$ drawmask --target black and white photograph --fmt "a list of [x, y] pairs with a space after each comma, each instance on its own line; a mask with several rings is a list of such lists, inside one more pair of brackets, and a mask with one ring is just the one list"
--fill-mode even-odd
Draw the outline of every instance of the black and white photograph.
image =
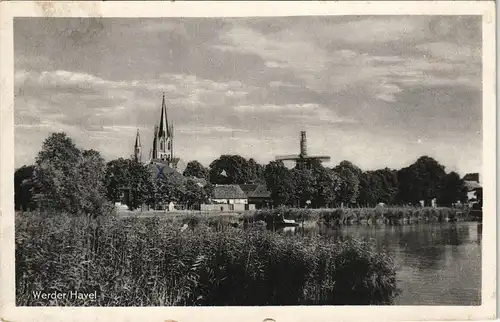
[[[213, 16], [175, 13], [178, 3], [166, 3], [156, 16], [58, 13], [55, 4], [35, 5], [44, 9], [33, 15], [11, 15], [11, 89], [12, 109], [2, 107], [2, 123], [12, 127], [2, 146], [3, 169], [12, 169], [1, 181], [9, 181], [12, 268], [12, 304], [16, 309], [31, 307], [212, 307], [230, 311], [232, 307], [265, 307], [296, 308], [361, 306], [415, 308], [415, 320], [426, 316], [421, 306], [459, 312], [459, 306], [478, 311], [489, 301], [486, 319], [495, 317], [495, 293], [486, 293], [484, 281], [496, 281], [496, 276], [485, 277], [485, 259], [495, 268], [495, 120], [493, 76], [494, 51], [485, 48], [485, 12], [495, 15], [492, 3], [486, 1], [468, 10], [464, 1], [458, 14], [372, 13], [301, 14], [225, 15], [223, 3]], [[13, 145], [9, 153], [5, 141]]]

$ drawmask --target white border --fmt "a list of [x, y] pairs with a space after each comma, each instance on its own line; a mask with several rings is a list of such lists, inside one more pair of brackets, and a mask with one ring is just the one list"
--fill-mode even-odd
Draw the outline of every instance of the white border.
[[[304, 321], [393, 320], [405, 321], [416, 320], [481, 320], [494, 319], [496, 314], [496, 157], [495, 26], [495, 13], [494, 2], [486, 1], [471, 2], [435, 1], [385, 1], [363, 2], [359, 1], [331, 2], [180, 2], [68, 2], [64, 1], [50, 2], [9, 1], [0, 3], [0, 60], [1, 64], [0, 113], [0, 208], [1, 220], [0, 243], [1, 247], [0, 268], [0, 319], [10, 321], [107, 321], [112, 320], [149, 321], [157, 320], [196, 321], [219, 321], [223, 320], [258, 321], [270, 318], [280, 322]], [[164, 308], [79, 308], [63, 307], [31, 308], [15, 307], [14, 254], [14, 227], [13, 182], [14, 164], [13, 83], [14, 79], [13, 40], [13, 17], [173, 17], [236, 17], [261, 16], [353, 15], [483, 15], [483, 159], [484, 213], [482, 252], [482, 305], [474, 307], [468, 306], [400, 306], [258, 307], [213, 308], [209, 307], [185, 308], [180, 307]]]

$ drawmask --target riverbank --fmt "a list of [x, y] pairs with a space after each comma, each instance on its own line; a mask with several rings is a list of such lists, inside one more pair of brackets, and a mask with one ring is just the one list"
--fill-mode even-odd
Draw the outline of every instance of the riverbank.
[[211, 226], [218, 225], [241, 226], [256, 225], [279, 226], [280, 218], [290, 219], [294, 220], [302, 226], [315, 226], [319, 224], [328, 226], [365, 225], [398, 225], [440, 222], [469, 221], [475, 221], [469, 209], [420, 207], [388, 207], [366, 208], [336, 208], [310, 209], [281, 207], [279, 208], [240, 212], [212, 212], [184, 211], [164, 212], [160, 211], [130, 212], [119, 213], [119, 216], [123, 218], [133, 217], [142, 218], [156, 217], [165, 218], [172, 222], [180, 222], [184, 224], [195, 225], [201, 222]]
[[279, 216], [299, 222], [319, 223], [336, 226], [356, 224], [384, 224], [391, 225], [421, 223], [457, 221], [467, 221], [472, 220], [469, 210], [465, 209], [449, 208], [443, 207], [439, 208], [425, 207], [421, 208], [413, 207], [387, 207], [365, 208], [353, 208], [309, 209], [287, 208], [282, 208], [258, 210], [249, 217], [247, 214], [248, 221], [263, 221], [269, 223], [276, 222]]
[[[95, 219], [62, 215], [44, 216], [33, 214], [16, 214], [16, 304], [22, 306], [55, 305], [113, 306], [214, 305], [293, 305], [392, 304], [397, 293], [394, 262], [384, 252], [374, 252], [372, 244], [355, 240], [333, 241], [317, 237], [285, 236], [261, 229], [243, 229], [226, 226], [218, 230], [205, 223], [185, 225], [182, 220], [174, 221], [163, 218], [120, 218], [112, 216]], [[76, 302], [63, 299], [50, 302], [33, 297], [33, 293], [38, 291], [63, 293], [75, 290], [98, 294], [96, 300], [81, 299]]]

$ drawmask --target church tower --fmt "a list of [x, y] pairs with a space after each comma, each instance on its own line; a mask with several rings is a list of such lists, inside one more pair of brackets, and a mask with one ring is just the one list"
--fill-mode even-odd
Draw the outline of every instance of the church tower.
[[160, 160], [166, 163], [173, 165], [174, 161], [173, 144], [173, 125], [168, 123], [167, 111], [166, 109], [165, 96], [163, 93], [161, 112], [159, 126], [155, 126], [153, 142], [152, 160]]
[[136, 140], [135, 139], [134, 152], [134, 160], [137, 162], [141, 163], [142, 159], [142, 148], [140, 138], [139, 129], [137, 129]]

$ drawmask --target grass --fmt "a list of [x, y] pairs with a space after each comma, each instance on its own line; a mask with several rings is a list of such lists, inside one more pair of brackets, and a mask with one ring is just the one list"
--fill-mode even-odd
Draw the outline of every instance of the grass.
[[[386, 254], [374, 252], [371, 244], [354, 240], [336, 242], [318, 237], [285, 236], [260, 229], [241, 229], [226, 225], [212, 226], [208, 222], [196, 221], [196, 216], [172, 220], [161, 218], [120, 218], [111, 216], [97, 219], [61, 215], [43, 216], [36, 214], [16, 214], [16, 303], [20, 306], [55, 305], [86, 306], [123, 306], [214, 305], [294, 305], [391, 304], [397, 294], [394, 263]], [[73, 290], [92, 292], [97, 289], [97, 302], [87, 300], [75, 301], [63, 300], [49, 302], [36, 300], [32, 293], [40, 290], [66, 292]], [[189, 223], [189, 228], [181, 231], [183, 223]]]

